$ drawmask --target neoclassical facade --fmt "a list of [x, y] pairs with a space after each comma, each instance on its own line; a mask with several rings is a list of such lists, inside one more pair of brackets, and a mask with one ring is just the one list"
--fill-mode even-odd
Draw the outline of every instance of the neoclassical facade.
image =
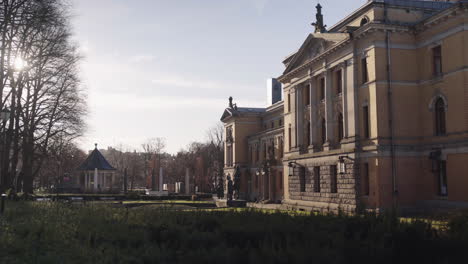
[[283, 141], [284, 122], [283, 121], [283, 102], [280, 97], [273, 100], [271, 105], [265, 108], [257, 108], [239, 107], [232, 103], [231, 97], [229, 107], [225, 109], [221, 120], [225, 125], [225, 164], [224, 168], [225, 180], [228, 176], [234, 181], [236, 166], [240, 168], [240, 198], [260, 202], [268, 202], [279, 203], [284, 199], [283, 174], [283, 164], [282, 160], [284, 152]]
[[[283, 203], [310, 210], [337, 210], [354, 211], [364, 209], [467, 206], [468, 202], [468, 178], [466, 174], [468, 163], [468, 1], [422, 1], [374, 0], [367, 3], [330, 28], [325, 28], [320, 5], [317, 6], [317, 20], [314, 24], [315, 32], [310, 34], [299, 49], [284, 60], [285, 71], [278, 79], [283, 85], [284, 94], [283, 121], [284, 148], [281, 160], [283, 167]], [[253, 137], [243, 144], [246, 149], [255, 145]]]

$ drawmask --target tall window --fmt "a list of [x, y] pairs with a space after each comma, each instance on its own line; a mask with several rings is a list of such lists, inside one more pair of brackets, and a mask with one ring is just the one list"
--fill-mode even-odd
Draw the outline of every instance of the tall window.
[[291, 124], [289, 124], [288, 131], [288, 145], [290, 151], [292, 148], [292, 137], [291, 128]]
[[288, 112], [291, 112], [291, 98], [290, 93], [288, 93], [287, 98], [287, 102]]
[[344, 114], [340, 113], [338, 115], [338, 141], [340, 142], [344, 137], [344, 130], [343, 119], [343, 115]]
[[438, 194], [442, 196], [447, 196], [448, 194], [447, 178], [446, 169], [446, 162], [445, 160], [441, 160], [439, 161], [438, 162], [438, 169], [437, 173], [438, 187]]
[[311, 125], [310, 121], [308, 122], [307, 123], [307, 130], [306, 128], [307, 134], [306, 133], [307, 142], [307, 146], [310, 146], [311, 144]]
[[445, 110], [445, 104], [442, 98], [439, 97], [436, 101], [434, 106], [435, 112], [435, 131], [437, 136], [446, 134], [446, 122], [445, 115], [446, 117]]
[[258, 162], [260, 159], [260, 147], [259, 143], [256, 147], [256, 161]]
[[306, 106], [310, 105], [310, 87], [311, 89], [310, 85], [306, 85], [308, 86], [305, 86], [304, 91], [304, 98], [305, 96], [304, 101]]
[[368, 71], [367, 58], [363, 58], [361, 61], [361, 66], [362, 78], [362, 82], [363, 84], [368, 82], [369, 81], [368, 76]]
[[279, 151], [279, 158], [283, 158], [283, 154], [284, 148], [283, 138], [281, 137], [279, 140], [279, 147], [278, 145]]
[[320, 87], [319, 92], [320, 92], [319, 96], [320, 100], [324, 100], [325, 98], [325, 78], [323, 77], [324, 78], [320, 78], [319, 83], [319, 89]]
[[361, 181], [362, 189], [362, 193], [364, 196], [368, 196], [370, 192], [370, 188], [369, 173], [369, 165], [368, 163], [364, 163], [361, 172], [361, 177], [362, 177]]
[[335, 72], [335, 75], [337, 94], [341, 94], [342, 92], [342, 70], [339, 70]]
[[267, 147], [268, 149], [267, 144], [268, 143], [264, 142], [263, 147], [263, 155], [264, 153], [263, 158], [265, 160], [267, 160]]
[[363, 128], [364, 130], [363, 137], [367, 139], [370, 137], [370, 133], [369, 116], [369, 108], [368, 106], [364, 106], [363, 109]]
[[330, 168], [330, 192], [333, 193], [337, 193], [338, 189], [337, 182], [337, 166], [335, 165], [331, 165]]
[[442, 74], [442, 62], [441, 45], [437, 46], [432, 49], [433, 65], [433, 74], [434, 76], [438, 76]]
[[320, 192], [321, 188], [320, 187], [320, 168], [321, 167], [318, 166], [314, 167], [314, 192]]
[[279, 127], [283, 126], [282, 125], [282, 119], [279, 119]]
[[232, 145], [228, 145], [226, 149], [227, 151], [227, 161], [226, 163], [227, 167], [231, 167], [233, 164], [233, 149]]
[[253, 146], [250, 146], [249, 149], [250, 156], [250, 160], [253, 164], [255, 162], [254, 159], [254, 155]]
[[321, 123], [321, 137], [322, 145], [325, 144], [326, 140], [326, 122], [325, 118], [322, 118]]
[[304, 167], [299, 167], [299, 176], [300, 188], [300, 192], [305, 192], [306, 190], [306, 168]]

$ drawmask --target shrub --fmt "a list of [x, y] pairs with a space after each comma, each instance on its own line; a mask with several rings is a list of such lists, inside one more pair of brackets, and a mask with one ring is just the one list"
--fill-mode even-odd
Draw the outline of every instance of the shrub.
[[450, 263], [465, 257], [466, 236], [452, 233], [462, 231], [466, 234], [466, 220], [456, 220], [453, 229], [444, 234], [436, 231], [426, 222], [418, 221], [403, 223], [393, 215], [363, 215], [359, 216], [290, 214], [286, 212], [265, 212], [257, 210], [201, 210], [177, 211], [171, 206], [155, 209], [139, 209], [118, 208], [102, 205], [92, 205], [79, 206], [59, 203], [9, 202], [4, 216], [0, 221], [0, 263], [269, 263], [406, 263], [416, 258], [415, 263]]

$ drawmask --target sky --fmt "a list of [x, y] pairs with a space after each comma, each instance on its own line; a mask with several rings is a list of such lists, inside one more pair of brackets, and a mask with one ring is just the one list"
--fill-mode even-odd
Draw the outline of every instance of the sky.
[[[94, 149], [94, 143], [98, 143], [100, 148], [115, 147], [130, 151], [141, 151], [141, 145], [147, 138], [162, 137], [166, 139], [168, 153], [175, 153], [192, 142], [206, 140], [206, 131], [217, 124], [228, 103], [228, 97], [232, 96], [239, 107], [266, 107], [266, 82], [268, 78], [279, 77], [284, 69], [282, 60], [299, 48], [313, 28], [310, 24], [315, 20], [316, 0], [72, 0], [72, 22], [74, 37], [84, 58], [81, 64], [81, 77], [88, 101], [87, 131], [78, 143], [83, 150]], [[366, 0], [321, 0], [325, 23], [330, 27], [356, 9], [365, 4]]]

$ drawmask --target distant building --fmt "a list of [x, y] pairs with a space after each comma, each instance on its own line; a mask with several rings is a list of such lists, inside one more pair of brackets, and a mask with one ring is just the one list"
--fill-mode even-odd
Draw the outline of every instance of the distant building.
[[229, 107], [224, 110], [221, 120], [225, 125], [225, 167], [224, 171], [225, 177], [225, 181], [229, 176], [234, 181], [236, 166], [239, 166], [241, 174], [240, 181], [240, 188], [241, 198], [255, 201], [278, 202], [283, 199], [283, 136], [284, 132], [283, 125], [283, 102], [277, 94], [278, 85], [268, 86], [272, 91], [268, 93], [273, 95], [273, 104], [266, 108], [257, 108], [239, 107], [232, 103], [232, 98], [230, 98]]
[[[243, 190], [246, 197], [265, 197], [265, 189], [256, 189], [256, 178], [252, 172], [259, 169], [258, 161], [280, 145], [276, 139], [284, 139], [284, 147], [275, 169], [282, 170], [283, 203], [310, 210], [347, 210], [398, 208], [468, 206], [468, 181], [465, 173], [468, 162], [468, 40], [468, 1], [427, 1], [373, 0], [356, 10], [328, 30], [323, 22], [322, 7], [318, 5], [314, 32], [309, 35], [299, 49], [284, 59], [285, 71], [278, 79], [283, 85], [284, 101], [265, 109], [241, 108], [231, 104], [224, 112], [222, 119], [226, 128], [226, 158], [225, 173], [232, 176], [234, 165], [243, 167]], [[276, 118], [282, 122], [280, 127], [268, 125]], [[281, 113], [274, 112], [281, 107]]]

